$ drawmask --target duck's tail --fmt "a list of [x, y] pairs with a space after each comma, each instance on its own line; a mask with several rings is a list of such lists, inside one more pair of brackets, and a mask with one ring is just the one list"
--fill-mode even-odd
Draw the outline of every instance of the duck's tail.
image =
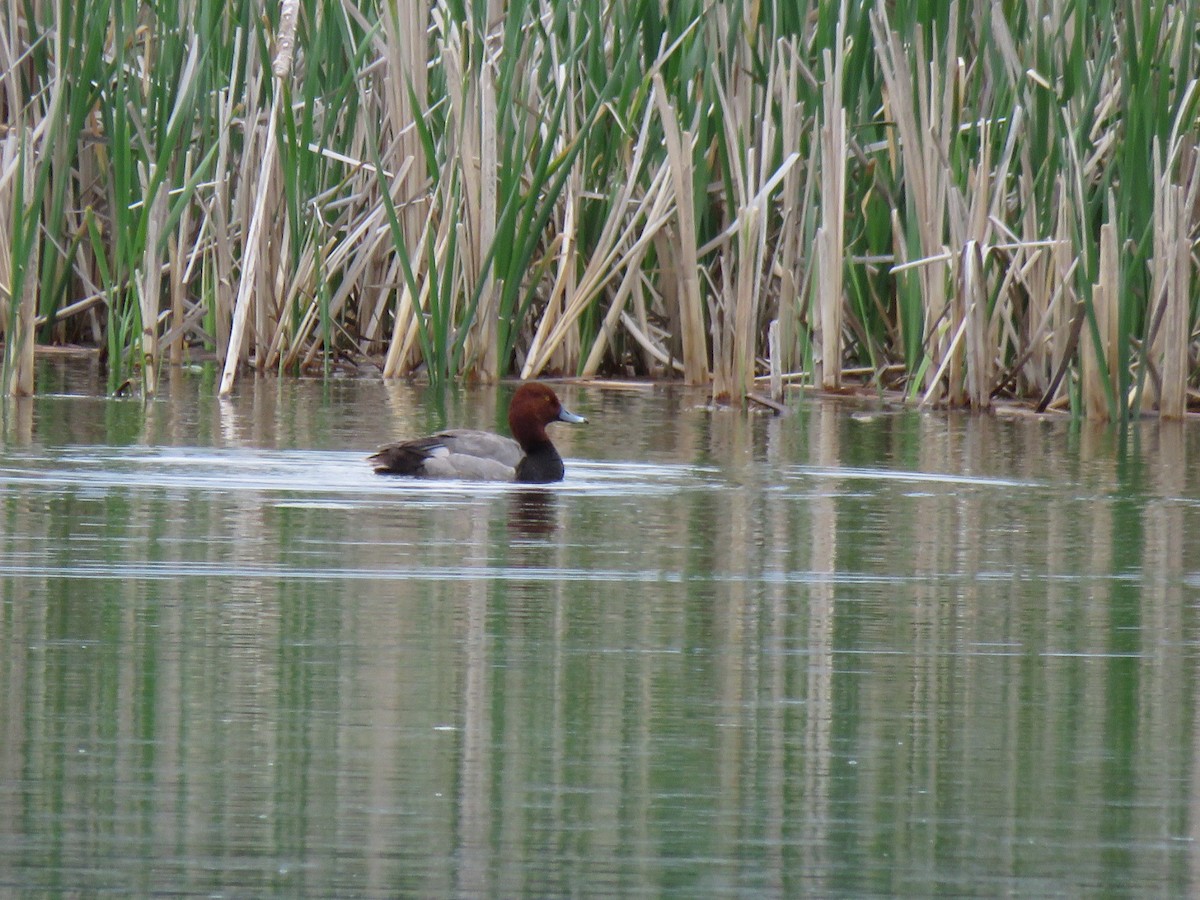
[[418, 475], [422, 472], [425, 462], [430, 456], [432, 445], [427, 446], [420, 440], [387, 445], [381, 448], [368, 459], [377, 474]]

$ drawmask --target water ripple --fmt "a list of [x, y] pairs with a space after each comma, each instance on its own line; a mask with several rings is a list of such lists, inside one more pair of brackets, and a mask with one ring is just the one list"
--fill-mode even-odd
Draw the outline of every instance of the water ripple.
[[[365, 495], [377, 499], [415, 500], [499, 496], [530, 487], [500, 482], [432, 481], [375, 475], [367, 464], [365, 452], [237, 449], [88, 447], [67, 448], [38, 456], [9, 455], [0, 466], [0, 487], [15, 486], [53, 488], [78, 487], [90, 490], [152, 488], [233, 492], [257, 491], [317, 495]], [[536, 487], [541, 490], [575, 494], [659, 494], [698, 489], [710, 490], [729, 486], [715, 468], [678, 464], [567, 461], [568, 477], [563, 483]], [[359, 504], [344, 497], [337, 505], [355, 506]]]

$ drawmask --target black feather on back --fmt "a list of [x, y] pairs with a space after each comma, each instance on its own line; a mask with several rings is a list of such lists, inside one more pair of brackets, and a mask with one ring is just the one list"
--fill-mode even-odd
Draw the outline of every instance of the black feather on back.
[[419, 474], [425, 461], [442, 442], [434, 436], [384, 446], [369, 458], [376, 473], [385, 474], [414, 475]]

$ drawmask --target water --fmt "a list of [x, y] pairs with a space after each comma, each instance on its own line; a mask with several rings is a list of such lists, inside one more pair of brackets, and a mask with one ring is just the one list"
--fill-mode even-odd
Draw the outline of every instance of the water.
[[0, 892], [14, 896], [189, 893], [233, 897], [745, 897], [937, 895], [1195, 895], [1200, 880], [1193, 786], [1200, 783], [1196, 542], [1198, 428], [1139, 424], [1126, 435], [1060, 423], [915, 413], [796, 399], [794, 414], [781, 419], [706, 409], [702, 395], [678, 389], [561, 388], [565, 403], [593, 424], [551, 427], [569, 469], [567, 482], [546, 489], [417, 483], [374, 476], [363, 459], [380, 442], [444, 425], [498, 426], [509, 387], [453, 393], [441, 412], [424, 389], [369, 380], [244, 382], [232, 402], [215, 400], [212, 373], [176, 375], [158, 403], [95, 398], [88, 371], [59, 366], [42, 374], [43, 397], [8, 407], [0, 461]]

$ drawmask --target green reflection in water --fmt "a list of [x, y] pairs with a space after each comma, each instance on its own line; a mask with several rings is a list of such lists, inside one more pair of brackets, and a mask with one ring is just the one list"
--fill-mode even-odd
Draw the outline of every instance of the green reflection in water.
[[[12, 894], [187, 891], [290, 896], [722, 896], [1193, 893], [1195, 728], [1194, 479], [1185, 463], [1197, 440], [1193, 430], [1147, 428], [1122, 456], [1112, 435], [1047, 425], [912, 414], [854, 417], [850, 408], [814, 404], [781, 421], [710, 411], [683, 392], [620, 393], [563, 388], [594, 424], [564, 437], [569, 482], [550, 491], [424, 490], [372, 477], [361, 458], [379, 442], [429, 425], [420, 392], [366, 382], [309, 384], [266, 380], [224, 406], [184, 380], [167, 404], [42, 397], [5, 431], [0, 474], [0, 881]], [[449, 395], [444, 424], [493, 425], [504, 390]]]

